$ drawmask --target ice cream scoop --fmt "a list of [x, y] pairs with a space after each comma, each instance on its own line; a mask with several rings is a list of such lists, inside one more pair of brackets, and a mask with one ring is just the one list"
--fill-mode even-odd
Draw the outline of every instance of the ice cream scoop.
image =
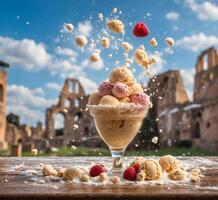
[[131, 102], [137, 104], [144, 106], [151, 106], [151, 104], [149, 96], [147, 95], [143, 92], [136, 92], [135, 94], [131, 95]]
[[160, 164], [162, 168], [168, 172], [170, 172], [180, 167], [180, 163], [177, 159], [170, 155], [165, 155], [167, 156], [162, 156], [159, 161]]
[[128, 67], [117, 67], [119, 68], [115, 68], [111, 73], [109, 78], [110, 82], [115, 83], [119, 82], [124, 83], [129, 86], [135, 83], [135, 79], [132, 73], [129, 69], [126, 68]]
[[143, 92], [143, 89], [141, 85], [142, 84], [136, 83], [131, 86], [132, 93]]
[[124, 34], [125, 33], [124, 28], [124, 24], [122, 23], [123, 22], [117, 19], [114, 20], [108, 21], [107, 25], [110, 30], [116, 34], [119, 33], [123, 33]]
[[107, 81], [102, 82], [99, 86], [98, 91], [100, 96], [102, 97], [106, 95], [112, 95], [113, 84]]
[[101, 105], [118, 105], [120, 103], [118, 99], [113, 96], [109, 95], [107, 95], [103, 97], [102, 98], [99, 103]]
[[89, 105], [97, 105], [101, 99], [101, 98], [98, 92], [97, 91], [93, 92], [89, 97], [88, 102]]
[[141, 165], [141, 168], [140, 166], [139, 172], [144, 171], [145, 175], [145, 180], [152, 180], [159, 179], [162, 173], [162, 169], [160, 165], [157, 161], [153, 160], [148, 160], [144, 161]]
[[115, 84], [114, 85], [114, 86], [112, 90], [112, 94], [116, 97], [118, 98], [122, 98], [126, 97], [130, 95], [130, 91], [128, 86], [126, 84], [119, 82]]

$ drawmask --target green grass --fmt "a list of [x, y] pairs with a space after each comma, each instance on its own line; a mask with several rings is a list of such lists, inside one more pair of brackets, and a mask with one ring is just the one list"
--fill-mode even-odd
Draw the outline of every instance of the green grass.
[[[203, 150], [197, 149], [176, 148], [165, 148], [167, 149], [149, 150], [151, 151], [146, 150], [134, 151], [128, 151], [124, 154], [127, 156], [160, 156], [170, 154], [176, 156], [218, 156], [218, 152], [211, 152]], [[56, 152], [39, 152], [37, 156], [110, 156], [110, 154], [109, 150], [105, 149], [94, 148], [90, 148], [80, 147], [75, 149], [71, 149], [66, 147], [60, 149]], [[10, 156], [10, 154], [9, 150], [5, 150], [7, 151], [0, 151], [0, 156]], [[29, 152], [25, 152], [24, 151], [23, 156], [31, 156], [33, 155]]]

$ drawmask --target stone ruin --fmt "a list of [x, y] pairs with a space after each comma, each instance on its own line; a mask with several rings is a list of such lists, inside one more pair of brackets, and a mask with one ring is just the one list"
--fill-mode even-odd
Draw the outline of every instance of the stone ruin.
[[[94, 123], [89, 113], [86, 108], [87, 103], [88, 101], [88, 97], [85, 93], [84, 89], [81, 84], [77, 79], [67, 79], [60, 93], [59, 100], [57, 104], [52, 106], [46, 110], [46, 123], [45, 136], [50, 142], [52, 146], [59, 147], [67, 145], [67, 146], [78, 145], [87, 146], [85, 145], [92, 146], [99, 146], [95, 140], [95, 139], [100, 142], [100, 138], [96, 133]], [[62, 115], [64, 119], [64, 124], [63, 128], [61, 132], [55, 129], [55, 125], [54, 123], [55, 117], [58, 113]]]
[[193, 100], [190, 101], [184, 86], [182, 78], [178, 70], [171, 70], [155, 77], [149, 82], [148, 87], [150, 93], [152, 97], [153, 106], [149, 114], [151, 119], [156, 122], [154, 126], [155, 132], [160, 137], [160, 144], [162, 147], [177, 146], [188, 146], [198, 148], [202, 148], [213, 151], [218, 150], [218, 140], [217, 136], [218, 124], [218, 61], [218, 55], [216, 49], [212, 47], [202, 52], [197, 60], [194, 85]]

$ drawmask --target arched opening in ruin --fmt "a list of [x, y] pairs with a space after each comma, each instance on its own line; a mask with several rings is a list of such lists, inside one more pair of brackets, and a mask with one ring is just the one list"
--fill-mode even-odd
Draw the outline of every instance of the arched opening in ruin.
[[64, 104], [65, 109], [66, 108], [70, 108], [71, 106], [71, 101], [69, 99], [65, 99]]
[[65, 118], [63, 114], [61, 113], [56, 113], [54, 117], [54, 124], [55, 136], [63, 136], [64, 134], [64, 128]]
[[80, 107], [80, 100], [79, 99], [75, 99], [74, 102], [75, 107]]
[[74, 91], [74, 85], [73, 81], [69, 81], [69, 93], [73, 93]]
[[82, 119], [83, 115], [82, 112], [78, 112], [76, 113], [75, 113], [74, 117], [74, 121], [77, 122], [81, 119]]
[[3, 86], [4, 85], [0, 84], [0, 102], [3, 102], [3, 95], [4, 89], [3, 91]]
[[75, 85], [75, 93], [78, 94], [79, 94], [79, 85], [78, 81]]
[[203, 69], [205, 72], [208, 68], [208, 55], [204, 55], [203, 60]]
[[200, 138], [200, 125], [198, 121], [194, 126], [193, 131], [193, 135], [192, 133], [193, 138]]
[[88, 135], [89, 131], [89, 127], [85, 126], [84, 130], [84, 134], [87, 135]]

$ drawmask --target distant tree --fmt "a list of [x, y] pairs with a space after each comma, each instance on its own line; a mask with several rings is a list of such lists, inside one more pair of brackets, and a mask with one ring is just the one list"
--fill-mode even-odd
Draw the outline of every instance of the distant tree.
[[9, 64], [5, 62], [0, 60], [0, 66], [2, 67], [9, 68]]
[[18, 126], [20, 125], [20, 121], [19, 116], [13, 113], [9, 113], [7, 116], [7, 122], [15, 125]]

